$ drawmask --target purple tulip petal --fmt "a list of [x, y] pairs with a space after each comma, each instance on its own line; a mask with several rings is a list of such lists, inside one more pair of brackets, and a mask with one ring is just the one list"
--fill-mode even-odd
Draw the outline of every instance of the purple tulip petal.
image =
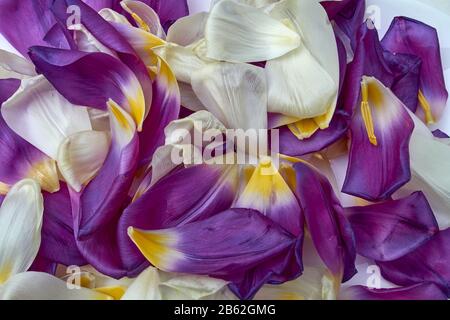
[[416, 56], [405, 54], [393, 54], [387, 51], [384, 52], [384, 57], [391, 70], [395, 75], [395, 79], [391, 89], [396, 96], [413, 112], [417, 111], [418, 99], [418, 94], [420, 86], [420, 76], [422, 64], [422, 60]]
[[450, 261], [450, 228], [438, 233], [430, 240], [412, 252], [396, 260], [388, 262], [378, 262], [383, 276], [387, 280], [401, 286], [408, 286], [424, 282], [432, 282], [441, 288], [447, 296], [450, 296], [450, 271], [449, 267]]
[[361, 97], [361, 81], [363, 76], [372, 76], [378, 79], [387, 87], [391, 87], [395, 81], [395, 77], [384, 57], [384, 51], [380, 44], [377, 32], [375, 28], [369, 28], [365, 23], [358, 31], [358, 45], [356, 49], [353, 61], [348, 65], [342, 93], [341, 102], [345, 109], [349, 114], [353, 114], [354, 110], [358, 108]]
[[120, 0], [83, 0], [83, 2], [90, 6], [93, 9], [98, 12], [102, 9], [107, 8], [109, 8], [119, 12], [121, 11]]
[[272, 258], [294, 249], [296, 245], [296, 238], [272, 221], [256, 211], [243, 209], [231, 209], [204, 220], [183, 225], [175, 228], [155, 231], [143, 231], [130, 227], [129, 234], [144, 255], [154, 266], [166, 271], [208, 275], [236, 283], [242, 281], [245, 272], [262, 264], [269, 263], [276, 270], [280, 261]]
[[346, 214], [351, 224], [355, 236], [357, 253], [371, 259], [381, 261], [391, 261], [399, 258], [411, 252], [434, 236], [433, 235], [439, 231], [438, 225], [431, 208], [423, 193], [417, 192], [406, 198], [398, 200], [362, 207], [354, 207], [345, 209]]
[[116, 238], [117, 222], [124, 207], [130, 200], [128, 193], [134, 178], [137, 165], [139, 147], [138, 138], [133, 120], [126, 112], [116, 105], [110, 103], [110, 118], [112, 130], [112, 143], [110, 151], [102, 168], [97, 175], [86, 187], [81, 193], [71, 192], [72, 209], [75, 225], [75, 233], [79, 250], [87, 261], [99, 271], [110, 276], [119, 278], [127, 275], [118, 249]]
[[429, 123], [431, 123], [440, 118], [447, 102], [448, 97], [448, 93], [446, 89], [440, 52], [439, 39], [435, 29], [423, 23], [409, 18], [401, 17], [396, 17], [393, 21], [387, 33], [381, 43], [384, 48], [394, 53], [411, 54], [420, 57], [422, 61], [422, 67], [420, 81], [419, 106], [418, 110], [421, 117]]
[[107, 102], [111, 99], [125, 109], [132, 115], [138, 126], [142, 125], [145, 114], [145, 101], [143, 91], [138, 80], [128, 67], [117, 59], [105, 53], [87, 53], [79, 51], [55, 49], [43, 47], [33, 47], [30, 51], [30, 56], [37, 68], [69, 102], [79, 105], [92, 107], [104, 110], [107, 108]]
[[187, 0], [140, 0], [145, 3], [155, 10], [158, 15], [161, 22], [166, 32], [170, 26], [177, 20], [189, 14], [189, 10]]
[[35, 259], [33, 263], [30, 267], [28, 271], [37, 272], [42, 272], [47, 273], [53, 275], [56, 273], [57, 265], [58, 264], [42, 256], [40, 252], [38, 252], [38, 254]]
[[414, 124], [401, 101], [387, 88], [381, 82], [374, 78], [364, 77], [361, 84], [362, 98], [361, 107], [356, 110], [350, 127], [351, 143], [349, 155], [349, 163], [342, 192], [372, 201], [388, 199], [393, 193], [410, 180], [411, 176], [409, 156], [409, 141], [414, 128]]
[[350, 224], [344, 215], [344, 211], [336, 197], [330, 183], [317, 171], [307, 164], [301, 162], [294, 165], [297, 177], [296, 190], [296, 194], [300, 202], [305, 218], [307, 227], [317, 251], [319, 255], [334, 277], [347, 281], [356, 273], [355, 264], [355, 256], [356, 258], [354, 239]]
[[60, 22], [65, 24], [68, 17], [67, 10], [67, 6], [77, 6], [80, 10], [80, 14], [81, 24], [102, 44], [117, 54], [119, 58], [132, 72], [139, 81], [145, 98], [146, 114], [150, 108], [152, 97], [152, 84], [146, 66], [131, 46], [115, 29], [110, 23], [105, 20], [94, 10], [80, 0], [62, 0], [54, 3], [52, 9], [55, 14], [58, 18]]
[[69, 192], [66, 185], [62, 184], [59, 192], [51, 194], [44, 194], [44, 210], [41, 245], [39, 254], [50, 261], [62, 264], [67, 266], [74, 265], [85, 265], [86, 261], [81, 255], [77, 247], [74, 234], [73, 225], [72, 211]]
[[298, 201], [288, 184], [283, 177], [280, 171], [276, 169], [270, 159], [268, 160], [263, 159], [257, 167], [251, 171], [248, 168], [249, 179], [234, 206], [238, 208], [245, 208], [257, 210], [276, 222], [296, 237], [303, 235], [304, 224], [303, 217]]
[[362, 286], [354, 286], [343, 290], [340, 299], [347, 300], [447, 300], [447, 297], [440, 288], [432, 283], [423, 283], [414, 285], [407, 287], [387, 289], [372, 289]]
[[[121, 251], [125, 253], [127, 268], [132, 270], [143, 263], [143, 257], [128, 237], [127, 230], [131, 226], [141, 229], [152, 230], [165, 229], [208, 218], [231, 207], [237, 190], [238, 176], [237, 166], [226, 166], [200, 165], [192, 167], [173, 171], [159, 181], [125, 209], [119, 221], [118, 228], [118, 239]], [[202, 183], [192, 185], [192, 181], [202, 181]]]
[[155, 79], [153, 83], [153, 98], [149, 113], [143, 124], [143, 129], [139, 136], [140, 140], [140, 165], [145, 165], [150, 163], [152, 157], [157, 148], [164, 144], [164, 128], [172, 121], [178, 118], [180, 111], [180, 94], [177, 81], [173, 73], [170, 68], [164, 60], [158, 57], [158, 71]]
[[[26, 58], [29, 47], [37, 45], [53, 45], [57, 44], [61, 48], [70, 48], [69, 41], [65, 36], [63, 28], [58, 23], [50, 9], [53, 0], [47, 0], [21, 1], [11, 0], [2, 0], [0, 3], [0, 33]], [[62, 36], [57, 42], [54, 34]]]
[[317, 132], [310, 138], [304, 140], [300, 140], [286, 127], [280, 128], [279, 135], [280, 136], [279, 143], [280, 153], [289, 156], [301, 156], [320, 151], [326, 148], [338, 140], [346, 135], [349, 125], [349, 116], [343, 111], [337, 110], [330, 124], [329, 128]]
[[[366, 4], [364, 0], [345, 0], [341, 1], [326, 1], [320, 2], [325, 9], [331, 21], [334, 21], [335, 25], [343, 34], [347, 36], [353, 50], [355, 50], [357, 45], [356, 38], [357, 31], [363, 22], [365, 17], [366, 9]], [[346, 40], [341, 39], [342, 42]]]
[[438, 129], [432, 132], [435, 137], [441, 139], [446, 139], [450, 138], [446, 133]]

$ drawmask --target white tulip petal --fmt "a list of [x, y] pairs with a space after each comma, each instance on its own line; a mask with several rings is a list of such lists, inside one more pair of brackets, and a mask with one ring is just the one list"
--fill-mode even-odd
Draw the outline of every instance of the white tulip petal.
[[234, 297], [226, 287], [227, 283], [225, 281], [202, 276], [174, 274], [160, 271], [153, 267], [150, 267], [140, 274], [126, 292], [122, 299], [125, 300], [178, 300], [183, 299], [190, 300], [233, 299]]
[[27, 271], [33, 262], [38, 252], [41, 241], [41, 232], [43, 213], [43, 199], [39, 184], [33, 180], [29, 179], [25, 179], [20, 181], [14, 185], [8, 193], [3, 202], [0, 209], [0, 284], [6, 281], [12, 276], [19, 273]]
[[22, 57], [4, 50], [0, 50], [0, 79], [6, 79], [10, 78], [19, 79], [25, 79], [36, 75], [35, 68], [33, 64]]
[[335, 300], [337, 296], [337, 292], [333, 283], [332, 276], [324, 269], [309, 267], [305, 267], [303, 274], [295, 280], [279, 285], [266, 285], [262, 287], [255, 297], [255, 300]]
[[207, 66], [192, 75], [192, 88], [207, 110], [211, 112], [214, 116], [228, 128], [241, 129], [267, 129], [267, 88], [264, 70], [255, 66], [247, 64], [215, 63]]
[[110, 138], [108, 132], [94, 131], [83, 131], [70, 136], [61, 144], [59, 148], [57, 162], [59, 170], [67, 183], [77, 192], [81, 191], [83, 185], [85, 185], [95, 176], [102, 166], [109, 152]]
[[131, 24], [126, 17], [109, 8], [104, 8], [99, 11], [99, 15], [104, 19], [109, 22], [111, 22], [123, 24], [130, 26], [131, 26]]
[[335, 96], [331, 105], [327, 106], [329, 109], [327, 114], [315, 119], [321, 129], [326, 128], [331, 120], [336, 106], [339, 80], [339, 58], [336, 40], [332, 25], [324, 9], [319, 1], [303, 0], [284, 0], [276, 3], [270, 13], [272, 17], [280, 21], [286, 21], [287, 18], [291, 23], [291, 25], [302, 37], [302, 43], [308, 50], [314, 58], [330, 76], [335, 85]]
[[209, 14], [205, 12], [201, 12], [196, 14], [180, 18], [170, 27], [168, 31], [166, 41], [183, 46], [187, 46], [199, 40], [204, 37], [204, 32], [207, 19]]
[[[280, 0], [234, 0], [240, 3], [252, 6], [257, 8], [261, 8], [269, 6], [274, 3], [278, 2]], [[219, 2], [223, 0], [212, 0], [211, 3], [211, 9]]]
[[167, 43], [166, 45], [154, 48], [154, 52], [164, 59], [169, 65], [171, 69], [174, 73], [178, 81], [187, 83], [191, 83], [191, 74], [205, 66], [207, 62], [198, 56], [192, 49], [181, 46], [175, 44]]
[[181, 105], [186, 108], [192, 111], [200, 111], [205, 109], [205, 108], [193, 90], [191, 85], [183, 82], [178, 83], [180, 91]]
[[151, 33], [162, 39], [165, 39], [166, 35], [164, 30], [161, 24], [157, 13], [150, 7], [146, 4], [140, 1], [129, 0], [125, 0], [120, 3], [123, 9], [131, 15], [141, 29]]
[[234, 62], [253, 62], [270, 60], [281, 56], [291, 51], [300, 46], [301, 40], [300, 35], [286, 26], [281, 22], [268, 16], [263, 10], [243, 4], [238, 3], [232, 0], [223, 0], [214, 6], [210, 14], [206, 25], [205, 34], [208, 52], [208, 57], [213, 59]]
[[301, 119], [313, 118], [325, 114], [335, 102], [337, 90], [337, 86], [331, 77], [311, 54], [307, 48], [303, 46], [281, 57], [267, 62], [266, 68], [269, 92], [268, 105], [268, 111], [276, 113], [280, 113], [284, 115]]
[[6, 122], [13, 131], [50, 157], [56, 160], [59, 146], [69, 135], [82, 131], [91, 130], [89, 115], [86, 108], [73, 105], [60, 95], [43, 76], [38, 76], [30, 79], [23, 80], [20, 88], [10, 99], [3, 104], [1, 111]]
[[36, 272], [26, 272], [24, 273], [18, 274], [11, 278], [4, 285], [0, 287], [0, 300], [112, 300], [112, 297], [90, 289], [80, 287], [78, 288], [72, 287], [66, 282], [46, 273]]

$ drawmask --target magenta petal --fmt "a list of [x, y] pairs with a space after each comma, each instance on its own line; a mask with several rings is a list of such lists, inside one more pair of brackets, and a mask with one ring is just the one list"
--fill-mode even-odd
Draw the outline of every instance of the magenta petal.
[[[37, 45], [56, 45], [60, 48], [70, 48], [69, 42], [66, 38], [64, 28], [58, 24], [53, 14], [50, 9], [53, 0], [36, 0], [30, 1], [2, 0], [0, 3], [0, 33], [26, 58], [29, 47]], [[54, 36], [56, 34], [61, 37], [57, 42]]]
[[297, 178], [296, 194], [300, 202], [305, 218], [307, 227], [319, 255], [332, 274], [336, 277], [342, 277], [343, 281], [347, 281], [356, 273], [355, 264], [355, 260], [356, 254], [355, 249], [354, 236], [350, 224], [344, 215], [344, 211], [339, 202], [329, 182], [317, 171], [308, 165], [303, 163], [298, 163], [294, 165]]
[[50, 261], [62, 264], [67, 266], [74, 265], [85, 265], [86, 261], [81, 255], [77, 247], [73, 227], [72, 210], [68, 188], [65, 184], [61, 184], [61, 189], [56, 193], [51, 194], [47, 193], [44, 194], [44, 210], [41, 245], [39, 254]]
[[425, 197], [421, 192], [417, 192], [406, 198], [398, 200], [362, 207], [354, 207], [345, 209], [346, 214], [351, 224], [355, 236], [357, 253], [371, 259], [381, 261], [389, 261], [397, 259], [411, 252], [430, 239], [433, 235], [439, 231], [439, 227], [431, 209]]
[[439, 119], [447, 103], [448, 95], [445, 84], [438, 35], [435, 29], [423, 23], [409, 18], [401, 17], [396, 17], [393, 21], [389, 29], [381, 43], [384, 48], [394, 53], [411, 54], [420, 57], [423, 62], [420, 76], [420, 87], [425, 97], [428, 101], [431, 107], [434, 118]]
[[447, 300], [447, 297], [440, 288], [432, 283], [423, 283], [415, 285], [407, 287], [387, 289], [372, 289], [361, 286], [354, 286], [343, 290], [340, 298], [344, 300]]
[[378, 262], [383, 276], [387, 280], [401, 286], [408, 286], [424, 282], [432, 282], [441, 288], [447, 296], [450, 296], [450, 266], [450, 228], [438, 233], [430, 240], [412, 252], [396, 260], [387, 262]]

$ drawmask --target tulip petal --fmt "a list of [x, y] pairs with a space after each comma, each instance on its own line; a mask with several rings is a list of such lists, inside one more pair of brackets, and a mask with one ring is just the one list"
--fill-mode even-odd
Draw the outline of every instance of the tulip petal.
[[249, 180], [234, 206], [238, 208], [244, 208], [253, 209], [258, 211], [265, 215], [296, 236], [302, 235], [304, 229], [302, 212], [296, 197], [280, 173], [275, 167], [270, 158], [261, 160], [260, 164], [254, 169]]
[[340, 299], [347, 300], [447, 300], [447, 296], [442, 291], [439, 287], [431, 283], [420, 283], [422, 284], [413, 285], [408, 287], [388, 289], [372, 289], [361, 286], [355, 286], [345, 289], [341, 294]]
[[[336, 106], [339, 82], [339, 58], [335, 35], [325, 11], [318, 1], [306, 1], [289, 0], [276, 3], [270, 15], [280, 21], [289, 21], [297, 33], [302, 35], [302, 46], [284, 57], [267, 62], [269, 90], [269, 111], [282, 113], [291, 116], [295, 116], [301, 119], [319, 117], [315, 119], [320, 128], [324, 129], [328, 127]], [[287, 108], [293, 105], [299, 108], [296, 113], [286, 112]], [[322, 35], [320, 39], [314, 35], [318, 32]], [[317, 96], [318, 87], [323, 96]], [[288, 92], [280, 95], [285, 90], [287, 85]], [[285, 81], [287, 75], [290, 80]], [[300, 86], [295, 86], [296, 82]]]
[[430, 240], [412, 252], [396, 260], [387, 262], [377, 262], [381, 269], [382, 274], [384, 278], [398, 285], [404, 286], [408, 286], [424, 282], [432, 282], [441, 288], [447, 296], [450, 296], [450, 273], [448, 268], [450, 256], [449, 246], [450, 238], [450, 228], [438, 233]]
[[158, 57], [157, 70], [157, 74], [153, 84], [153, 98], [150, 110], [148, 115], [144, 122], [142, 131], [139, 135], [140, 160], [140, 164], [148, 164], [157, 148], [164, 144], [164, 128], [172, 121], [178, 118], [180, 110], [180, 94], [176, 78], [167, 63], [162, 59]]
[[154, 9], [158, 15], [165, 30], [166, 30], [171, 26], [173, 22], [189, 14], [189, 10], [187, 0], [143, 0], [143, 2], [147, 3], [150, 7]]
[[194, 91], [206, 108], [209, 111], [228, 128], [241, 129], [267, 129], [267, 86], [264, 71], [260, 68], [247, 64], [215, 63], [207, 66], [195, 73], [192, 77], [192, 86]]
[[353, 231], [355, 235], [357, 253], [371, 259], [381, 261], [389, 261], [397, 259], [411, 252], [431, 238], [439, 229], [437, 222], [429, 205], [425, 197], [421, 192], [417, 192], [406, 198], [398, 200], [362, 207], [354, 207], [345, 209], [346, 214], [352, 226]]
[[112, 300], [112, 297], [87, 288], [69, 289], [66, 282], [46, 273], [36, 272], [27, 272], [13, 276], [0, 290], [0, 299], [5, 300]]
[[410, 137], [414, 128], [414, 124], [401, 101], [377, 79], [369, 77], [363, 77], [362, 88], [362, 100], [361, 107], [356, 110], [351, 125], [351, 143], [347, 173], [343, 188], [344, 193], [360, 197], [370, 201], [388, 199], [393, 193], [410, 180], [411, 176], [409, 156], [409, 145]]
[[43, 76], [39, 76], [29, 79], [23, 80], [20, 88], [8, 101], [3, 104], [1, 111], [6, 122], [16, 133], [53, 159], [57, 158], [58, 147], [68, 135], [82, 131], [91, 130], [90, 120], [86, 108], [78, 107], [71, 104], [60, 95]]
[[101, 168], [107, 156], [109, 149], [109, 137], [106, 132], [94, 131], [85, 131], [74, 134], [68, 137], [59, 147], [57, 160], [59, 169], [66, 182], [76, 191], [80, 192], [83, 185], [87, 184], [96, 174]]
[[162, 272], [153, 267], [150, 267], [140, 274], [130, 286], [121, 300], [178, 300], [182, 299], [191, 300], [208, 300], [232, 298], [232, 294], [226, 288], [227, 283], [222, 280], [201, 276], [192, 275], [174, 274]]
[[59, 180], [55, 161], [49, 158], [44, 154], [19, 136], [9, 128], [1, 115], [0, 117], [0, 144], [2, 152], [0, 171], [0, 193], [6, 193], [9, 187], [13, 185], [20, 180], [27, 178], [35, 179], [41, 185], [42, 189], [53, 193], [59, 189]]
[[[442, 174], [450, 169], [449, 161], [450, 153], [450, 146], [443, 141], [436, 139], [426, 126], [420, 119], [410, 112], [410, 116], [414, 120], [415, 128], [411, 137], [410, 146], [411, 169], [414, 177], [417, 178], [420, 188], [425, 190], [427, 197], [431, 199], [439, 199], [439, 206], [443, 205], [445, 208], [442, 215], [437, 215], [438, 222], [442, 228], [450, 227], [450, 221], [448, 212], [450, 200], [450, 179], [447, 174]], [[430, 158], [433, 162], [433, 165], [430, 165]]]
[[160, 20], [156, 12], [144, 2], [131, 0], [125, 0], [120, 3], [123, 9], [132, 16], [138, 26], [142, 29], [153, 34], [162, 39], [166, 37], [164, 29], [162, 28]]
[[171, 43], [177, 44], [181, 46], [187, 46], [192, 44], [204, 37], [204, 32], [207, 19], [209, 14], [205, 12], [202, 12], [195, 14], [178, 19], [169, 29], [168, 31], [166, 40]]
[[419, 107], [419, 116], [429, 124], [440, 118], [447, 102], [448, 97], [448, 93], [446, 89], [440, 52], [439, 41], [437, 31], [432, 27], [418, 21], [409, 18], [401, 17], [396, 17], [393, 21], [389, 29], [381, 43], [384, 48], [394, 53], [411, 54], [420, 57], [423, 61], [420, 80]]
[[41, 241], [41, 233], [43, 210], [43, 200], [39, 184], [32, 180], [27, 179], [20, 181], [12, 187], [3, 201], [0, 210], [0, 283], [3, 283], [12, 276], [19, 273], [27, 271], [32, 264], [38, 252]]
[[[19, 2], [12, 0], [3, 0], [0, 5], [0, 33], [26, 58], [29, 47], [36, 45], [49, 45], [45, 38], [50, 31], [54, 28], [60, 28], [61, 36], [63, 28], [56, 24], [57, 22], [50, 9], [53, 0], [43, 0]], [[62, 48], [69, 48], [68, 38], [64, 38], [60, 39], [60, 44]]]
[[[256, 211], [241, 209], [232, 209], [207, 219], [187, 224], [171, 229], [152, 231], [144, 231], [130, 227], [129, 232], [130, 237], [150, 262], [161, 270], [173, 272], [180, 272], [213, 276], [226, 280], [237, 281], [241, 279], [244, 272], [263, 263], [295, 246], [295, 238], [274, 223]], [[272, 260], [274, 265], [281, 262]]]
[[4, 50], [0, 50], [0, 79], [24, 79], [30, 77], [32, 77], [36, 75], [33, 64], [21, 57], [17, 55]]
[[301, 156], [320, 151], [326, 148], [346, 135], [349, 125], [349, 118], [348, 114], [340, 110], [337, 110], [333, 119], [327, 129], [318, 131], [309, 138], [308, 139], [300, 140], [296, 137], [288, 127], [282, 127], [279, 132], [280, 142], [279, 149], [280, 147], [280, 153], [289, 156]]
[[128, 270], [124, 266], [117, 243], [117, 223], [123, 209], [130, 201], [128, 193], [132, 183], [137, 166], [138, 154], [138, 138], [134, 121], [126, 112], [110, 100], [109, 107], [112, 137], [111, 147], [103, 166], [95, 178], [79, 193], [71, 192], [71, 198], [74, 221], [74, 230], [79, 250], [88, 263], [104, 274], [116, 278], [120, 278], [128, 275]]
[[[141, 102], [140, 93], [137, 86], [131, 87], [137, 91], [126, 92], [131, 98], [140, 98], [129, 102], [135, 104], [137, 111], [141, 110], [141, 104], [145, 104], [145, 115], [147, 114], [151, 104], [152, 96], [151, 81], [146, 67], [142, 60], [138, 58], [136, 53], [131, 46], [115, 29], [109, 22], [104, 20], [97, 12], [85, 4], [80, 0], [62, 0], [54, 3], [52, 10], [58, 17], [61, 23], [66, 23], [68, 6], [77, 6], [80, 10], [81, 24], [101, 43], [106, 47], [115, 52], [121, 61], [131, 70], [141, 87], [144, 97]], [[124, 104], [122, 108], [128, 108]], [[138, 129], [140, 129], [139, 122], [138, 123]], [[102, 71], [108, 70], [108, 67]]]
[[42, 232], [42, 240], [39, 255], [50, 261], [62, 264], [67, 266], [74, 265], [85, 265], [86, 261], [81, 255], [79, 251], [75, 240], [71, 205], [69, 191], [66, 185], [62, 184], [60, 191], [52, 194], [44, 194], [44, 210]]
[[293, 165], [296, 172], [296, 194], [298, 198], [305, 217], [306, 225], [318, 253], [321, 258], [334, 277], [340, 280], [347, 281], [355, 274], [355, 251], [354, 236], [352, 232], [350, 224], [344, 215], [344, 211], [337, 199], [329, 182], [318, 172], [307, 164], [300, 162]]
[[225, 0], [220, 2], [212, 8], [206, 26], [205, 33], [205, 37], [207, 45], [207, 56], [212, 59], [233, 62], [253, 62], [270, 60], [281, 56], [299, 47], [301, 42], [299, 35], [281, 22], [274, 19], [266, 14], [260, 9], [230, 0]]
[[326, 270], [321, 270], [320, 268], [306, 267], [305, 268], [302, 275], [295, 280], [278, 285], [266, 285], [255, 295], [255, 300], [333, 300], [336, 298], [337, 294], [333, 284], [333, 280]]
[[136, 122], [138, 127], [141, 127], [144, 120], [145, 112], [145, 100], [142, 88], [138, 80], [131, 70], [117, 59], [107, 54], [101, 53], [85, 53], [77, 51], [62, 50], [40, 47], [32, 47], [30, 55], [38, 70], [43, 73], [60, 93], [71, 102], [78, 105], [86, 106], [106, 110], [108, 99], [112, 99], [131, 114]]

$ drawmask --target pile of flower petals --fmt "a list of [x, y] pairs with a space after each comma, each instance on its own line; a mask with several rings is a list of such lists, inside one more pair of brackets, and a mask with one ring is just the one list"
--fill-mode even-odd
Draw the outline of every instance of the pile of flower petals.
[[[212, 0], [210, 11], [189, 15], [187, 0], [0, 0], [0, 32], [17, 51], [17, 55], [0, 49], [0, 194], [0, 299], [448, 299], [450, 293], [450, 138], [433, 126], [442, 116], [448, 97], [442, 67], [438, 35], [434, 28], [406, 17], [396, 17], [382, 39], [373, 23], [365, 18], [365, 0], [322, 1], [300, 0]], [[208, 148], [172, 138], [179, 128], [193, 133], [198, 123], [223, 135], [228, 129], [259, 130], [278, 129], [279, 137], [278, 165], [268, 156], [257, 158], [254, 164], [238, 164], [209, 161], [191, 164], [186, 160], [196, 148]], [[354, 280], [368, 268], [377, 271], [385, 287]], [[171, 161], [174, 152], [183, 154], [184, 164]], [[345, 161], [345, 177], [338, 175], [337, 165]]]

